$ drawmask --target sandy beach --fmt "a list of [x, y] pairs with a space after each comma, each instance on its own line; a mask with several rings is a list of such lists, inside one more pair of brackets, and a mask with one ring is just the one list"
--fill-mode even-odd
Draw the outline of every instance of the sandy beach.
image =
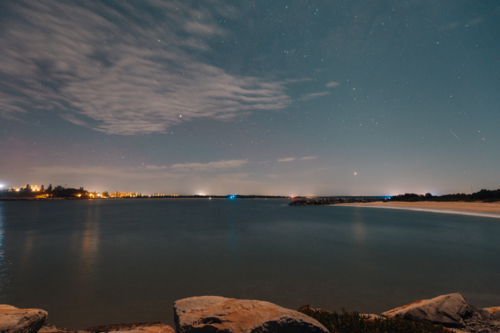
[[472, 202], [372, 202], [368, 203], [364, 203], [344, 204], [351, 206], [382, 208], [403, 209], [449, 213], [460, 213], [470, 215], [487, 216], [500, 218], [500, 202], [494, 203]]

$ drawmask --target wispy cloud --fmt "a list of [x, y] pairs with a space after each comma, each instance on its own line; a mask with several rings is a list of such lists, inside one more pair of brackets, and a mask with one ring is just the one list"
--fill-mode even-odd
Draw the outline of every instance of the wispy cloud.
[[[66, 175], [77, 176], [86, 175], [120, 177], [133, 177], [137, 179], [148, 179], [162, 177], [174, 177], [181, 172], [195, 172], [202, 171], [225, 170], [234, 169], [243, 166], [249, 162], [246, 160], [223, 160], [219, 161], [206, 163], [197, 163], [175, 164], [171, 166], [163, 166], [149, 165], [141, 167], [116, 168], [87, 166], [81, 167], [58, 166], [42, 167], [35, 167], [31, 169], [37, 174], [47, 176], [56, 175]], [[163, 173], [158, 174], [160, 171]], [[166, 173], [162, 171], [167, 171]]]
[[332, 81], [332, 82], [327, 83], [326, 86], [329, 88], [336, 87], [340, 85], [340, 83]]
[[223, 161], [204, 163], [196, 163], [176, 164], [172, 165], [170, 169], [177, 170], [194, 170], [198, 171], [207, 170], [216, 170], [234, 168], [241, 167], [249, 162], [245, 160], [231, 160], [227, 161], [223, 160]]
[[299, 160], [313, 160], [319, 158], [316, 156], [305, 156], [307, 157], [303, 157]]
[[308, 94], [303, 96], [301, 99], [303, 101], [305, 101], [316, 98], [328, 95], [331, 93], [326, 91], [325, 92], [313, 93]]
[[146, 169], [150, 171], [170, 170], [181, 171], [193, 171], [216, 170], [221, 170], [240, 167], [248, 163], [248, 160], [224, 160], [220, 161], [205, 163], [193, 163], [175, 164], [171, 166], [165, 166], [147, 165]]
[[291, 158], [286, 158], [278, 159], [278, 162], [288, 162], [293, 161], [297, 158], [293, 157], [289, 157]]
[[[87, 7], [71, 2], [41, 0], [21, 2], [15, 11], [20, 14], [9, 22], [8, 29], [3, 25], [0, 40], [0, 87], [3, 111], [12, 117], [15, 113], [41, 109], [64, 110], [90, 118], [92, 128], [99, 131], [129, 135], [162, 132], [168, 127], [187, 121], [203, 118], [227, 120], [239, 113], [255, 109], [276, 110], [287, 107], [289, 100], [284, 88], [287, 82], [277, 82], [255, 77], [245, 77], [227, 73], [222, 69], [203, 62], [200, 53], [210, 53], [206, 38], [226, 34], [214, 16], [235, 12], [232, 8], [222, 8], [223, 5], [203, 4], [194, 9], [184, 2], [151, 0], [147, 3], [165, 18], [166, 25], [149, 23], [156, 22], [152, 12], [139, 11], [131, 4], [120, 2], [117, 9], [95, 1]], [[88, 124], [77, 117], [65, 115], [64, 119], [79, 125]]]
[[61, 114], [61, 117], [66, 120], [74, 124], [82, 126], [88, 127], [88, 124], [82, 120], [77, 118], [75, 115], [71, 114]]

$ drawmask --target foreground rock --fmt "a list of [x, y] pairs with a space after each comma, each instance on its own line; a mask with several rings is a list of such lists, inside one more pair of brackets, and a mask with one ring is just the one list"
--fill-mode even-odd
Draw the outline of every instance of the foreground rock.
[[299, 312], [284, 308], [268, 302], [252, 300], [242, 300], [213, 296], [203, 296], [201, 297], [193, 297], [179, 300], [174, 303], [174, 317], [176, 328], [176, 332], [181, 333], [225, 332], [230, 333], [249, 332], [283, 332], [292, 333], [297, 332], [328, 333], [327, 329], [316, 320]]
[[97, 326], [91, 327], [86, 329], [85, 332], [94, 333], [105, 333], [109, 332], [118, 333], [174, 333], [173, 328], [158, 321], [157, 322], [147, 323], [135, 323], [123, 324], [111, 325]]
[[454, 294], [444, 295], [427, 300], [420, 300], [382, 313], [382, 316], [389, 318], [396, 318], [442, 325], [449, 328], [456, 328], [468, 332], [482, 332], [487, 333], [492, 332], [500, 332], [500, 326], [493, 320], [490, 312], [484, 309], [478, 309], [471, 305], [461, 294], [455, 293]]
[[20, 309], [10, 305], [0, 305], [0, 333], [36, 333], [43, 325], [47, 317], [47, 312], [39, 309]]
[[484, 308], [483, 310], [487, 311], [490, 315], [490, 320], [499, 322], [498, 325], [500, 325], [500, 306], [496, 307]]
[[292, 206], [299, 206], [322, 205], [345, 204], [352, 203], [365, 203], [377, 201], [383, 201], [379, 199], [374, 199], [362, 198], [358, 199], [354, 198], [317, 198], [315, 199], [300, 199], [292, 201], [289, 205]]

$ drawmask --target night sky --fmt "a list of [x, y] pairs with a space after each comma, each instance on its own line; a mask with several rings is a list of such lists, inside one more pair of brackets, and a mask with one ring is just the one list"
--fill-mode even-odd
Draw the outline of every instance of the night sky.
[[500, 188], [500, 2], [495, 1], [438, 0], [260, 1], [61, 1], [0, 1], [0, 183], [7, 187], [48, 184], [97, 190], [189, 194], [362, 195], [390, 195], [408, 192], [442, 194]]

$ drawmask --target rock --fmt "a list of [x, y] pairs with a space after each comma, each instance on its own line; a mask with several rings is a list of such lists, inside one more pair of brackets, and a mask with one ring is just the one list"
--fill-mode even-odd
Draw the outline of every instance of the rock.
[[382, 319], [380, 320], [386, 319], [385, 317], [375, 314], [359, 314], [362, 316], [367, 317], [365, 321], [375, 322], [376, 319]]
[[74, 331], [69, 329], [46, 323], [39, 329], [38, 333], [82, 333], [85, 331]]
[[482, 310], [486, 311], [490, 314], [490, 318], [491, 320], [500, 321], [500, 306], [496, 307], [484, 308]]
[[383, 316], [390, 318], [398, 318], [423, 322], [442, 325], [451, 328], [464, 328], [466, 325], [465, 320], [475, 317], [479, 317], [478, 311], [461, 295], [457, 293], [439, 296], [435, 298], [427, 300], [420, 300], [382, 313]]
[[122, 324], [110, 325], [96, 326], [88, 328], [85, 331], [89, 333], [109, 332], [118, 333], [174, 333], [173, 328], [158, 321], [157, 322], [145, 323], [136, 323]]
[[0, 305], [0, 333], [36, 333], [43, 325], [48, 315], [46, 311], [38, 309], [20, 309], [10, 305]]
[[327, 329], [316, 320], [299, 312], [284, 308], [268, 302], [252, 300], [242, 300], [213, 296], [204, 296], [200, 297], [193, 297], [179, 300], [174, 303], [174, 317], [177, 333], [229, 332], [233, 333], [246, 332], [257, 332], [261, 333], [270, 332], [284, 332], [291, 333], [295, 332], [328, 333]]

